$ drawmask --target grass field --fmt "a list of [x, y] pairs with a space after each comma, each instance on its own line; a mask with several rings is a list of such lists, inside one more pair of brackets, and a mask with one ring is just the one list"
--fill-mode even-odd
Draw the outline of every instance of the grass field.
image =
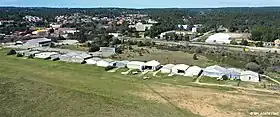
[[[122, 75], [118, 72], [114, 73], [108, 73], [102, 68], [96, 67], [92, 65], [85, 65], [55, 61], [48, 61], [36, 59], [28, 59], [18, 58], [14, 56], [5, 56], [6, 50], [1, 49], [0, 54], [0, 115], [4, 117], [83, 117], [155, 117], [186, 117], [205, 116], [209, 117], [226, 116], [248, 116], [249, 111], [279, 111], [280, 107], [279, 94], [261, 93], [242, 91], [219, 87], [197, 86], [190, 83], [193, 79], [188, 77], [183, 77], [175, 76], [170, 78], [166, 77], [153, 78], [150, 80], [143, 80], [132, 75]], [[184, 87], [176, 86], [177, 85], [184, 85]]]
[[[207, 59], [206, 57], [198, 55], [198, 60], [194, 60], [193, 58], [193, 54], [181, 52], [182, 51], [174, 51], [160, 50], [155, 48], [141, 47], [139, 47], [133, 46], [133, 50], [126, 50], [122, 53], [124, 54], [119, 55], [120, 59], [135, 60], [143, 61], [156, 60], [163, 64], [171, 64], [169, 63], [176, 64], [181, 64], [194, 65], [202, 67], [205, 67], [210, 66], [216, 64], [212, 61]], [[142, 48], [142, 50], [140, 49]], [[140, 53], [142, 54], [139, 54]]]

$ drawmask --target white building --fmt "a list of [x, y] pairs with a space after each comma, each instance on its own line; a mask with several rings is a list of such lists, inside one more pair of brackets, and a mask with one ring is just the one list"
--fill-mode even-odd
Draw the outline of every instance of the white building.
[[50, 57], [51, 55], [58, 54], [57, 52], [43, 52], [35, 54], [34, 58], [38, 58], [45, 59]]
[[226, 68], [216, 65], [212, 66], [210, 66], [205, 68], [204, 70], [203, 68], [203, 76], [213, 77], [220, 78], [224, 75], [228, 76], [229, 72]]
[[97, 61], [96, 65], [100, 67], [107, 67], [111, 66], [114, 67], [116, 63], [114, 60], [108, 59], [102, 59], [104, 60]]
[[50, 46], [51, 44], [51, 39], [43, 38], [36, 38], [38, 39], [34, 39], [28, 40], [24, 45], [23, 43], [23, 47], [30, 48], [37, 47]]
[[232, 40], [230, 35], [223, 33], [217, 33], [215, 34], [210, 36], [206, 39], [205, 43], [214, 44], [229, 44], [231, 41]]
[[185, 76], [191, 76], [191, 77], [195, 76], [199, 76], [201, 74], [202, 70], [203, 69], [197, 66], [192, 66], [190, 67], [186, 70], [184, 77]]
[[110, 33], [107, 35], [112, 35], [112, 36], [117, 38], [118, 37], [122, 36], [122, 34], [120, 33]]
[[175, 65], [173, 64], [166, 64], [168, 65], [164, 65], [161, 69], [161, 73], [171, 73], [172, 69]]
[[92, 64], [92, 65], [97, 63], [97, 62], [101, 60], [101, 58], [98, 58], [97, 57], [88, 59], [85, 60], [86, 64]]
[[259, 74], [255, 72], [251, 71], [242, 71], [241, 73], [240, 80], [243, 81], [258, 82], [260, 81]]
[[188, 65], [182, 64], [177, 64], [179, 65], [175, 65], [172, 69], [172, 73], [178, 75], [184, 75], [186, 71], [189, 67]]
[[187, 30], [188, 29], [188, 25], [182, 25], [180, 24], [176, 26], [180, 29], [183, 28], [181, 29]]
[[122, 61], [118, 61], [116, 62], [115, 67], [122, 68], [126, 67], [129, 62], [130, 61], [124, 60]]
[[143, 70], [145, 66], [145, 63], [144, 62], [136, 61], [129, 61], [131, 62], [127, 63], [127, 68], [132, 69], [136, 69]]
[[152, 71], [157, 70], [160, 68], [160, 63], [159, 62], [155, 60], [152, 60], [145, 63], [145, 70], [154, 70]]

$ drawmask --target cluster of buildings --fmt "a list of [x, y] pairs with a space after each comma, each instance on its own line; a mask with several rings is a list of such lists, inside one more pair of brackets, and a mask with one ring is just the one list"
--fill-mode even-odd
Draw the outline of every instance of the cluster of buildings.
[[[57, 60], [68, 62], [95, 65], [101, 67], [110, 67], [123, 68], [136, 69], [140, 71], [159, 71], [166, 74], [186, 76], [195, 77], [208, 76], [206, 77], [222, 78], [225, 76], [230, 79], [235, 80], [247, 81], [254, 82], [259, 82], [260, 80], [259, 74], [255, 72], [234, 68], [226, 68], [216, 65], [203, 68], [196, 66], [192, 66], [184, 64], [169, 64], [163, 65], [159, 62], [155, 60], [145, 62], [139, 61], [132, 61], [124, 60], [118, 61], [105, 58], [111, 55], [115, 54], [115, 49], [107, 47], [100, 47], [100, 50], [98, 52], [90, 53], [89, 52], [73, 51], [64, 52], [60, 51], [56, 51], [49, 49], [45, 49], [39, 48], [48, 44], [49, 44], [50, 40], [46, 39], [37, 39], [26, 42], [24, 45], [36, 45], [38, 48], [34, 47], [31, 49], [26, 49], [15, 52], [21, 56], [28, 57], [33, 56], [31, 57], [37, 58], [56, 61]], [[107, 56], [103, 54], [106, 52]]]
[[24, 16], [23, 19], [29, 22], [39, 22], [43, 21], [43, 18], [40, 17], [27, 15], [28, 16]]

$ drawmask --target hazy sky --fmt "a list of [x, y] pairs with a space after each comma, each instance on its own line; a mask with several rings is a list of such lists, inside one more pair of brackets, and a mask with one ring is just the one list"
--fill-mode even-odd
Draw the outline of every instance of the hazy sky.
[[158, 7], [165, 8], [173, 7], [186, 8], [197, 8], [197, 7], [201, 8], [220, 7], [246, 7], [267, 6], [280, 6], [280, 0], [0, 0], [0, 6], [13, 6], [46, 7], [91, 7], [89, 8], [96, 7], [116, 7], [137, 8], [160, 8]]

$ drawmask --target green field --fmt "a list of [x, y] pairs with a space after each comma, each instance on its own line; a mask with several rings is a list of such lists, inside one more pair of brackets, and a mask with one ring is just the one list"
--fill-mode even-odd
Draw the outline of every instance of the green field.
[[115, 73], [109, 73], [104, 70], [104, 68], [100, 68], [90, 65], [86, 65], [67, 63], [56, 61], [48, 61], [33, 59], [28, 59], [18, 58], [14, 56], [6, 56], [2, 49], [0, 57], [0, 76], [1, 82], [0, 87], [0, 115], [5, 117], [12, 116], [18, 117], [21, 116], [31, 117], [48, 116], [58, 117], [67, 116], [71, 117], [86, 116], [102, 117], [106, 116], [123, 117], [127, 116], [140, 117], [159, 116], [163, 117], [198, 116], [186, 110], [179, 109], [169, 104], [162, 104], [155, 101], [146, 100], [128, 93], [131, 92], [138, 92], [144, 89], [146, 85], [145, 84], [149, 85], [149, 82], [140, 80], [131, 76], [125, 76]]

